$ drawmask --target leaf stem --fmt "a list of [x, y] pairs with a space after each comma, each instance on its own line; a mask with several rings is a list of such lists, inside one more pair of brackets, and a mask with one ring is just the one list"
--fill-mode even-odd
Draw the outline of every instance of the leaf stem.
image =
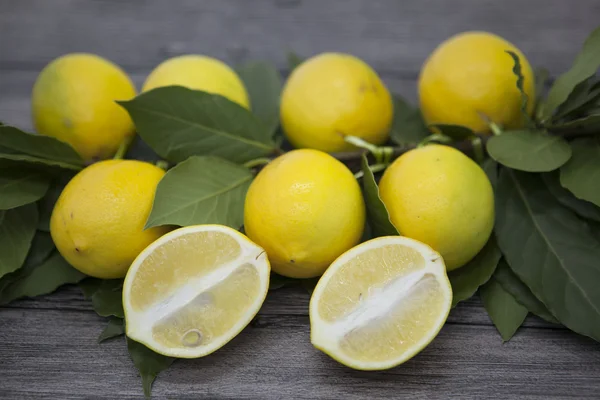
[[470, 139], [472, 144], [473, 148], [474, 157], [477, 163], [480, 164], [485, 160], [485, 150], [482, 141], [481, 137], [476, 136]]
[[440, 143], [445, 144], [449, 144], [453, 142], [452, 138], [446, 135], [438, 133], [434, 133], [434, 134], [428, 136], [423, 139], [422, 141], [418, 143], [417, 147], [419, 148], [424, 146], [432, 142]]
[[[383, 163], [385, 164], [375, 164], [368, 167], [372, 171], [370, 172], [376, 173], [386, 169], [389, 164]], [[354, 178], [358, 179], [363, 178], [364, 174], [362, 170], [354, 174]]]
[[135, 137], [135, 134], [131, 135], [129, 135], [124, 138], [119, 147], [113, 158], [113, 159], [118, 160], [123, 159], [125, 156], [127, 152]]
[[349, 143], [357, 147], [365, 149], [371, 153], [374, 157], [377, 164], [382, 164], [389, 163], [390, 158], [393, 153], [393, 148], [384, 146], [377, 146], [370, 143], [358, 137], [347, 135], [349, 136], [344, 136], [344, 140]]
[[502, 130], [499, 125], [498, 125], [492, 121], [490, 121], [489, 124], [490, 128], [495, 136], [501, 135], [503, 131]]
[[243, 164], [243, 166], [250, 169], [257, 166], [265, 165], [271, 162], [273, 160], [272, 159], [264, 157], [263, 158], [259, 158], [251, 160]]

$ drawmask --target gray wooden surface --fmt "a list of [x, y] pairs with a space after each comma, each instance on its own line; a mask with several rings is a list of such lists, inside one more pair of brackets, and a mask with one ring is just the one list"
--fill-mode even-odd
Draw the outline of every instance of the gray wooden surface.
[[[191, 52], [213, 55], [233, 64], [251, 59], [265, 59], [275, 62], [284, 72], [286, 51], [291, 49], [305, 56], [332, 50], [354, 53], [376, 68], [393, 91], [415, 101], [415, 82], [421, 62], [438, 43], [454, 33], [475, 28], [495, 32], [512, 41], [526, 53], [533, 65], [546, 65], [555, 75], [567, 68], [583, 39], [600, 21], [600, 0], [450, 0], [209, 0], [163, 1], [71, 0], [0, 0], [0, 120], [31, 130], [29, 103], [30, 90], [39, 70], [54, 57], [72, 51], [96, 52], [124, 66], [139, 86], [150, 69], [166, 57]], [[269, 399], [292, 398], [421, 398], [425, 399], [446, 398], [600, 398], [600, 344], [530, 316], [513, 340], [503, 344], [477, 298], [455, 308], [441, 333], [427, 349], [406, 364], [385, 372], [360, 372], [347, 369], [310, 347], [307, 309], [309, 296], [299, 288], [286, 288], [271, 293], [257, 320], [222, 350], [203, 359], [178, 361], [157, 379], [153, 393], [155, 398], [246, 398]], [[66, 287], [49, 296], [19, 301], [0, 309], [0, 398], [14, 399], [49, 398], [71, 399], [88, 398], [125, 399], [141, 398], [141, 384], [121, 338], [98, 346], [95, 339], [106, 323], [93, 312], [76, 287]]]

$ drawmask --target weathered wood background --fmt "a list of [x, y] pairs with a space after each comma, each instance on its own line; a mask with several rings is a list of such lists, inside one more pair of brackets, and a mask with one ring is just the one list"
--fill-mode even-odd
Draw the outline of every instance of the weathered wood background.
[[[284, 73], [288, 49], [307, 56], [324, 51], [347, 51], [364, 59], [379, 72], [392, 90], [414, 101], [415, 83], [421, 63], [437, 44], [456, 32], [477, 29], [499, 33], [522, 49], [533, 64], [547, 66], [554, 75], [566, 70], [587, 34], [600, 22], [600, 1], [596, 0], [330, 0], [188, 0], [184, 1], [84, 0], [0, 0], [0, 120], [31, 130], [29, 96], [36, 75], [47, 62], [64, 53], [78, 51], [93, 52], [109, 58], [127, 70], [139, 86], [152, 67], [168, 57], [184, 53], [205, 53], [233, 64], [251, 59], [265, 59], [276, 63]], [[383, 398], [520, 398], [600, 398], [600, 346], [593, 341], [531, 317], [512, 340], [504, 345], [477, 298], [455, 308], [441, 333], [427, 349], [403, 366], [380, 373], [351, 371], [312, 348], [309, 342], [308, 294], [296, 287], [272, 291], [257, 320], [221, 351], [200, 360], [178, 361], [158, 378], [153, 390], [154, 398], [269, 398], [339, 398], [344, 399]], [[106, 323], [93, 312], [76, 287], [69, 287], [46, 297], [19, 301], [0, 309], [0, 397], [10, 399], [57, 398], [64, 399], [87, 398], [125, 399], [141, 398], [141, 384], [121, 338], [98, 346], [95, 339]]]

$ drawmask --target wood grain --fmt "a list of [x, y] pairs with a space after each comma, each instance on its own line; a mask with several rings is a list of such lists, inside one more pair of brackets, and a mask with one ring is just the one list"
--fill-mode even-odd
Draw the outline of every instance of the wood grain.
[[[269, 399], [292, 398], [302, 399], [325, 398], [361, 399], [366, 398], [459, 398], [463, 399], [502, 398], [597, 398], [600, 369], [600, 349], [596, 343], [563, 330], [524, 328], [508, 343], [503, 344], [493, 327], [447, 324], [428, 348], [404, 365], [385, 372], [361, 372], [347, 369], [313, 348], [309, 342], [308, 317], [301, 315], [265, 315], [217, 353], [201, 359], [177, 361], [172, 367], [160, 376], [154, 388], [154, 398], [246, 398]], [[0, 311], [0, 393], [10, 399], [51, 397], [67, 399], [84, 398], [141, 398], [140, 381], [129, 359], [122, 338], [98, 346], [95, 341], [103, 326], [103, 320], [89, 311], [24, 310], [5, 308]]]
[[329, 0], [325, 3], [320, 0], [180, 0], [170, 1], [58, 0], [21, 0], [17, 1], [3, 1], [0, 7], [0, 67], [13, 69], [38, 68], [60, 54], [78, 51], [98, 53], [128, 68], [151, 68], [168, 57], [185, 53], [199, 53], [211, 55], [233, 64], [246, 59], [269, 59], [281, 67], [285, 65], [286, 52], [291, 49], [301, 54], [310, 55], [325, 51], [349, 52], [363, 58], [381, 72], [414, 76], [427, 56], [439, 43], [455, 33], [467, 30], [487, 30], [503, 36], [523, 50], [534, 65], [548, 66], [554, 74], [567, 68], [584, 39], [598, 23], [600, 4], [597, 0], [579, 0], [570, 2], [562, 0], [456, 0], [450, 1], [428, 0]]

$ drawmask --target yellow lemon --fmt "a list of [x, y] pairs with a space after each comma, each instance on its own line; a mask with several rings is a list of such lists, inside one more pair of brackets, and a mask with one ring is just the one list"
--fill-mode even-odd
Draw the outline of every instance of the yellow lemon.
[[390, 93], [373, 69], [359, 59], [351, 55], [336, 53], [323, 53], [305, 61], [294, 70], [284, 86], [281, 99], [280, 110], [282, 127], [291, 144], [299, 148], [311, 148], [329, 152], [348, 151], [354, 147], [343, 140], [346, 135], [357, 136], [373, 144], [382, 144], [388, 139], [393, 115], [393, 105]]
[[334, 259], [360, 241], [365, 221], [365, 207], [360, 188], [355, 178], [345, 165], [324, 152], [308, 149], [302, 149], [289, 152], [277, 158], [261, 170], [249, 188], [245, 202], [244, 229], [250, 239], [266, 250], [273, 270], [282, 275], [297, 278], [315, 277], [321, 275]]
[[446, 320], [451, 307], [452, 291], [442, 257], [427, 245], [405, 237], [392, 236], [373, 239], [353, 248], [335, 260], [320, 279], [311, 297], [310, 310], [311, 341], [313, 345], [341, 363], [352, 368], [363, 370], [379, 370], [391, 368], [408, 360], [429, 344], [439, 332]]
[[475, 256], [486, 243], [492, 231], [494, 220], [494, 202], [492, 186], [483, 170], [472, 160], [454, 148], [441, 145], [429, 145], [408, 152], [399, 157], [386, 170], [380, 182], [380, 195], [389, 213], [392, 222], [402, 235], [424, 242], [442, 255], [448, 271], [461, 267]]
[[127, 112], [115, 102], [119, 100], [129, 100], [136, 95], [135, 87], [124, 71], [109, 61], [92, 54], [75, 53], [66, 55], [56, 59], [46, 66], [39, 75], [33, 88], [32, 99], [32, 111], [35, 128], [41, 134], [51, 136], [68, 143], [88, 162], [112, 157], [125, 138], [134, 134], [134, 126]]
[[173, 85], [183, 86], [194, 90], [198, 90], [221, 95], [246, 108], [250, 108], [248, 96], [245, 86], [239, 77], [229, 66], [217, 59], [200, 55], [184, 55], [171, 58], [158, 65], [150, 74], [143, 85], [142, 91], [145, 92], [155, 88]]
[[532, 68], [522, 52], [509, 42], [493, 34], [484, 32], [467, 32], [452, 37], [440, 44], [424, 63], [419, 77], [418, 90], [421, 109], [427, 124], [454, 124], [466, 126], [477, 132], [489, 132], [489, 125], [486, 118], [506, 128], [513, 129], [523, 125], [524, 119], [521, 113], [522, 97], [516, 86], [517, 79], [513, 72], [514, 60], [506, 51], [512, 51], [519, 56], [524, 82], [524, 90], [529, 100], [527, 109], [530, 114], [534, 108], [535, 86]]
[[234, 338], [256, 315], [265, 299], [268, 291], [270, 268], [265, 252], [241, 233], [222, 225], [201, 225], [180, 228], [162, 237], [150, 245], [136, 258], [127, 274], [123, 288], [123, 305], [126, 321], [126, 332], [129, 337], [164, 355], [183, 358], [196, 358], [212, 353]]
[[157, 185], [165, 173], [162, 169], [148, 163], [134, 160], [105, 160], [91, 165], [80, 172], [66, 185], [54, 208], [50, 223], [50, 232], [53, 240], [62, 256], [75, 268], [88, 275], [105, 279], [124, 277], [131, 263], [144, 248], [169, 230], [169, 227], [156, 227], [144, 230], [146, 220], [151, 210]]

